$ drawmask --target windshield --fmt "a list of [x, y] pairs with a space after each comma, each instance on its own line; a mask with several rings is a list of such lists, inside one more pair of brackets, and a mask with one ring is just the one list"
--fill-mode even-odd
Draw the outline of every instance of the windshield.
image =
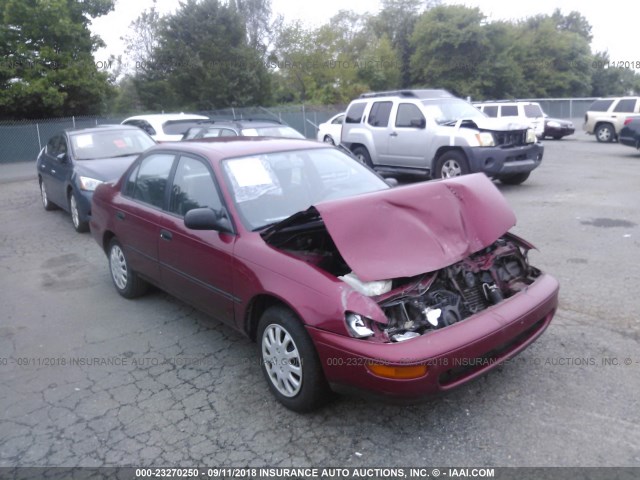
[[347, 197], [369, 192], [390, 188], [381, 178], [349, 156], [333, 148], [323, 148], [272, 153], [226, 160], [222, 164], [233, 200], [246, 228], [256, 230], [281, 221], [298, 212], [306, 210], [312, 205], [327, 200]]
[[422, 100], [428, 117], [434, 119], [439, 124], [444, 124], [456, 121], [460, 119], [471, 119], [481, 117], [487, 117], [482, 112], [467, 102], [457, 98], [442, 98], [438, 99], [430, 99]]
[[286, 126], [271, 126], [267, 127], [262, 127], [246, 128], [241, 131], [244, 136], [265, 136], [274, 137], [293, 138], [304, 139], [305, 137], [300, 133], [296, 130], [290, 127]]
[[71, 146], [74, 154], [74, 158], [78, 160], [86, 160], [117, 157], [139, 154], [157, 143], [150, 136], [140, 129], [127, 129], [125, 130], [112, 130], [96, 131], [88, 133], [79, 133], [71, 136]]

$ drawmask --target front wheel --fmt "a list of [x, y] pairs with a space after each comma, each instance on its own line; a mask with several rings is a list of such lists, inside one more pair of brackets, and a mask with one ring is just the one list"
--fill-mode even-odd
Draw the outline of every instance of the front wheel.
[[112, 281], [116, 289], [121, 296], [131, 299], [140, 296], [146, 292], [148, 284], [138, 276], [136, 272], [131, 269], [122, 247], [118, 240], [113, 238], [109, 244], [108, 251], [109, 264]]
[[73, 192], [69, 192], [69, 209], [71, 216], [74, 228], [79, 233], [83, 233], [89, 231], [89, 225], [87, 221], [81, 220], [77, 202], [76, 196]]
[[611, 124], [601, 124], [596, 128], [595, 133], [596, 138], [598, 142], [607, 143], [614, 141], [615, 133]]
[[335, 143], [333, 139], [330, 135], [326, 135], [323, 140], [323, 142], [331, 145], [335, 145]]
[[318, 408], [328, 401], [330, 397], [330, 390], [324, 376], [319, 358], [312, 342], [303, 325], [290, 309], [280, 306], [269, 307], [263, 314], [258, 325], [258, 340], [260, 344], [260, 363], [270, 390], [281, 404], [294, 411], [301, 412], [307, 412]]
[[359, 162], [371, 168], [373, 167], [370, 155], [368, 151], [365, 147], [360, 146], [355, 148], [352, 153], [357, 158]]
[[448, 151], [441, 155], [436, 164], [435, 178], [451, 178], [463, 175], [468, 174], [470, 171], [467, 159], [464, 154], [458, 151]]
[[501, 183], [508, 185], [518, 185], [522, 183], [528, 179], [530, 172], [521, 173], [504, 176], [500, 178]]

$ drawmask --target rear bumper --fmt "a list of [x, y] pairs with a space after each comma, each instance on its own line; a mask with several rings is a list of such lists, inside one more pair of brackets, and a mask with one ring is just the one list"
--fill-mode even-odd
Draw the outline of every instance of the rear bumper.
[[[343, 336], [312, 328], [307, 328], [317, 349], [327, 380], [334, 386], [366, 391], [392, 398], [416, 399], [452, 389], [485, 373], [522, 351], [542, 334], [551, 321], [557, 307], [559, 286], [556, 280], [548, 275], [542, 275], [527, 289], [500, 303], [454, 325], [401, 343], [380, 344]], [[392, 366], [427, 365], [427, 373], [420, 378], [399, 380], [379, 377], [366, 368], [369, 361]]]
[[491, 147], [469, 147], [465, 149], [465, 154], [469, 160], [470, 166], [472, 172], [482, 172], [491, 177], [499, 177], [505, 175], [530, 172], [539, 166], [542, 160], [544, 152], [544, 146], [539, 142], [529, 145], [509, 148]]

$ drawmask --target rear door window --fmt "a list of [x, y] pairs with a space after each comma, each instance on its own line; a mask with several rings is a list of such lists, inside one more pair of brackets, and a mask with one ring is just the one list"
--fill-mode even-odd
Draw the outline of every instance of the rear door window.
[[360, 103], [353, 103], [349, 108], [346, 114], [345, 123], [360, 123], [362, 120], [362, 118], [366, 105], [365, 101]]
[[614, 99], [605, 99], [601, 100], [595, 100], [589, 108], [589, 111], [604, 112], [608, 111], [609, 107], [613, 104]]
[[166, 153], [156, 153], [148, 156], [142, 160], [138, 169], [134, 170], [135, 174], [137, 170], [137, 176], [133, 190], [133, 198], [140, 201], [159, 208], [163, 208], [165, 196], [166, 187], [174, 160], [175, 155]]
[[514, 116], [518, 116], [518, 109], [516, 105], [502, 105], [501, 108], [501, 116], [503, 117]]
[[636, 99], [621, 99], [618, 103], [614, 108], [614, 112], [628, 113], [632, 113], [635, 111]]
[[369, 116], [368, 121], [369, 124], [376, 127], [387, 127], [388, 125], [392, 106], [392, 102], [387, 101], [385, 102], [377, 102], [373, 103]]

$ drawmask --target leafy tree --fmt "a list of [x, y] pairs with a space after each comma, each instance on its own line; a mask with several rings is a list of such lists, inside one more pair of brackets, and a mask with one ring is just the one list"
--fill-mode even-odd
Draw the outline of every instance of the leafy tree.
[[489, 61], [491, 45], [483, 24], [485, 18], [479, 9], [456, 5], [438, 6], [422, 14], [416, 24], [411, 39], [411, 45], [414, 51], [411, 60], [413, 83], [434, 88], [445, 88], [460, 96], [472, 95], [477, 96], [481, 94], [483, 88], [479, 83], [483, 77], [477, 73], [487, 71], [485, 63]]
[[640, 76], [634, 70], [626, 68], [617, 68], [611, 62], [608, 52], [597, 52], [593, 55], [591, 65], [591, 90], [590, 95], [595, 96], [628, 95], [634, 95], [640, 93]]
[[[186, 0], [175, 13], [162, 19], [158, 31], [158, 44], [153, 52], [153, 62], [147, 75], [151, 80], [151, 86], [157, 87], [155, 94], [143, 101], [149, 106], [160, 107], [166, 109], [212, 109], [236, 105], [250, 105], [266, 103], [270, 96], [270, 83], [263, 60], [258, 52], [247, 45], [247, 35], [243, 19], [233, 5], [223, 4], [216, 0]], [[142, 77], [137, 88], [142, 97], [142, 89], [147, 87]], [[165, 92], [162, 96], [156, 95]]]
[[589, 42], [582, 33], [577, 33], [565, 27], [567, 23], [557, 13], [553, 17], [538, 15], [520, 23], [521, 32], [512, 50], [520, 65], [523, 75], [523, 86], [520, 92], [520, 97], [549, 97], [582, 96], [589, 94], [590, 86], [589, 66], [591, 59]]
[[105, 14], [113, 9], [113, 0], [87, 0], [80, 2], [61, 0], [0, 0], [0, 17], [2, 21], [0, 28], [0, 105], [4, 117], [23, 118], [92, 114], [98, 113], [105, 108], [106, 100], [113, 92], [109, 84], [107, 73], [99, 71], [93, 59], [93, 52], [104, 44], [99, 37], [92, 36], [88, 26], [91, 19]]
[[371, 22], [374, 31], [378, 38], [387, 37], [392, 43], [400, 62], [400, 75], [401, 81], [399, 87], [408, 87], [411, 83], [411, 58], [415, 45], [411, 41], [415, 24], [423, 6], [430, 8], [439, 4], [439, 1], [427, 1], [426, 3], [421, 0], [382, 0], [382, 8], [380, 12]]

